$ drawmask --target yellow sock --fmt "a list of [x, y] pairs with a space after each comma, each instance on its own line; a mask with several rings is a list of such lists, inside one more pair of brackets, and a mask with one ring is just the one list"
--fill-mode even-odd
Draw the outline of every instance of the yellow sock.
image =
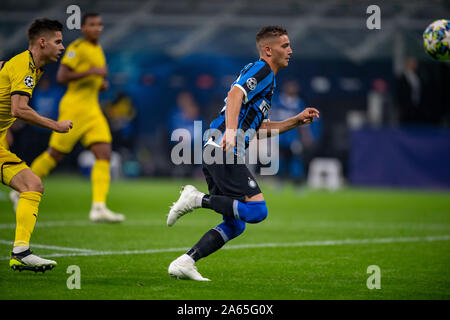
[[31, 165], [31, 169], [36, 175], [42, 179], [45, 178], [56, 165], [57, 164], [53, 157], [46, 151], [45, 151], [33, 161]]
[[92, 188], [93, 202], [98, 203], [106, 203], [106, 198], [109, 190], [110, 180], [110, 165], [109, 161], [105, 160], [96, 160], [91, 173]]
[[16, 229], [14, 246], [24, 246], [29, 247], [30, 238], [34, 228], [37, 219], [38, 211], [39, 204], [41, 200], [42, 194], [38, 192], [31, 191], [29, 192], [24, 192], [20, 193], [20, 197], [18, 203], [16, 213]]

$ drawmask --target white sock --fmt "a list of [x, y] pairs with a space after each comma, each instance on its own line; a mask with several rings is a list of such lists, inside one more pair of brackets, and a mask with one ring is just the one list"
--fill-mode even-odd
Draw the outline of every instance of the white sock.
[[92, 209], [96, 210], [100, 210], [105, 208], [106, 207], [105, 203], [101, 202], [93, 202], [92, 205]]
[[196, 196], [195, 201], [195, 205], [197, 208], [201, 208], [202, 206], [202, 200], [205, 195], [204, 193], [199, 192], [199, 195]]
[[184, 254], [178, 258], [180, 259], [180, 260], [185, 262], [189, 262], [190, 263], [195, 264], [195, 262], [193, 258], [186, 254]]
[[18, 254], [27, 250], [28, 249], [30, 248], [27, 246], [15, 246], [13, 249], [13, 253], [16, 254]]

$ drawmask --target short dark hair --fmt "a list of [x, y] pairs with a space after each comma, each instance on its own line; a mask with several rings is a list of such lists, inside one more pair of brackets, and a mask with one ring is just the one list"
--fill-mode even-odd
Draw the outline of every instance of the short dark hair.
[[91, 12], [90, 13], [86, 13], [82, 16], [81, 25], [84, 25], [85, 24], [87, 19], [91, 17], [99, 17], [100, 15], [99, 13]]
[[54, 31], [54, 32], [63, 30], [63, 26], [59, 21], [55, 20], [51, 20], [46, 18], [41, 18], [43, 19], [36, 19], [30, 26], [28, 30], [28, 37], [30, 41], [34, 40], [39, 37], [43, 35], [45, 33], [50, 31]]
[[288, 34], [286, 29], [280, 26], [265, 26], [257, 33], [256, 38], [256, 42], [258, 43], [262, 40], [271, 37], [277, 37]]

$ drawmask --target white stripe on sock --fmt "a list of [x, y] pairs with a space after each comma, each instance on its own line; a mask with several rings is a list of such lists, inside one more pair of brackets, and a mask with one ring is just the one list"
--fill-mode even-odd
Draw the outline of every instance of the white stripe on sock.
[[238, 200], [234, 200], [233, 203], [233, 212], [234, 216], [236, 219], [240, 219], [238, 209], [238, 202], [239, 204]]

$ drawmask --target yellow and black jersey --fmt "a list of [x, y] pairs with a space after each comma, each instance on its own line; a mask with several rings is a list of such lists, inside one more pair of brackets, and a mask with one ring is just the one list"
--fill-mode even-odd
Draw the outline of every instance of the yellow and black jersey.
[[12, 124], [16, 118], [11, 115], [11, 96], [15, 94], [25, 95], [31, 98], [33, 90], [44, 72], [41, 68], [36, 68], [31, 52], [27, 50], [3, 63], [0, 70], [0, 137], [6, 135], [6, 131]]
[[[78, 72], [84, 72], [88, 70], [92, 67], [103, 67], [106, 65], [106, 61], [102, 47], [98, 44], [94, 44], [82, 38], [79, 38], [70, 44], [66, 50], [60, 63], [68, 67], [73, 71]], [[98, 95], [103, 81], [103, 77], [96, 75], [91, 75], [76, 80], [70, 81], [68, 85], [67, 90], [63, 98], [64, 102], [63, 104], [76, 104], [76, 109], [85, 106], [89, 108], [91, 107], [91, 103], [98, 103]]]
[[[103, 80], [103, 76], [93, 75], [89, 75], [69, 82], [67, 90], [60, 102], [59, 109], [58, 121], [71, 120], [73, 123], [73, 128], [69, 132], [64, 134], [53, 132], [50, 139], [49, 146], [63, 153], [69, 153], [79, 140], [86, 147], [98, 142], [111, 143], [112, 140], [110, 130], [106, 119], [100, 107], [99, 100], [99, 93]], [[78, 73], [86, 71], [93, 67], [104, 67], [107, 63], [101, 46], [80, 38], [71, 43], [68, 47], [61, 61], [62, 64], [68, 67], [73, 71]]]

